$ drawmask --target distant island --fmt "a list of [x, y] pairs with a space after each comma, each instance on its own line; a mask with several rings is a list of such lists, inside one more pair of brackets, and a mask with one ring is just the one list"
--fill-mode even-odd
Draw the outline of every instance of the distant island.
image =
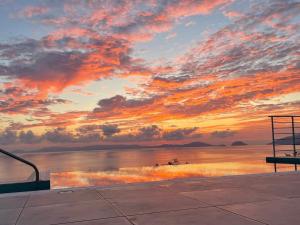
[[[276, 139], [275, 144], [280, 145], [293, 145], [293, 136], [286, 136], [288, 137], [279, 138], [281, 139]], [[295, 137], [295, 143], [296, 145], [300, 145], [300, 134], [296, 134]], [[273, 144], [271, 143], [273, 142], [269, 143], [269, 144]]]
[[214, 146], [216, 145], [207, 144], [209, 143], [199, 142], [190, 142], [192, 143], [182, 144], [166, 144], [155, 146], [150, 146], [155, 148], [156, 147], [160, 148], [161, 147], [203, 147]]
[[249, 144], [244, 143], [246, 142], [238, 141], [236, 141], [232, 143], [231, 146], [244, 146]]
[[[55, 146], [43, 148], [39, 149], [35, 151], [29, 151], [32, 152], [51, 152], [72, 151], [84, 151], [103, 150], [107, 150], [130, 149], [151, 148], [164, 148], [185, 147], [201, 147], [218, 146], [220, 147], [227, 146], [222, 144], [218, 145], [213, 145], [203, 142], [190, 142], [192, 143], [178, 144], [166, 144], [149, 146], [143, 145], [128, 145], [124, 144], [116, 145], [99, 145], [81, 146], [69, 147], [59, 146]], [[13, 152], [25, 152], [23, 151], [17, 150]]]

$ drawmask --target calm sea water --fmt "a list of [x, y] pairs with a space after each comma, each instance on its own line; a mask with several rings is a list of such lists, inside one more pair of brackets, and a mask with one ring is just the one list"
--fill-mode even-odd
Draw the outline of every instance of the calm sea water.
[[[101, 185], [109, 185], [123, 183], [153, 181], [186, 177], [213, 176], [217, 176], [241, 174], [266, 173], [273, 172], [273, 164], [265, 164], [265, 157], [271, 155], [271, 146], [241, 146], [237, 147], [216, 147], [194, 148], [170, 148], [123, 150], [108, 150], [47, 153], [33, 153], [19, 154], [23, 157], [35, 163], [44, 175], [50, 176], [52, 188], [88, 186]], [[0, 157], [0, 183], [20, 181], [31, 179], [32, 170], [26, 166], [20, 163], [5, 157]], [[293, 166], [286, 165], [282, 165], [278, 167], [280, 171], [293, 170]], [[170, 160], [177, 159], [181, 165], [166, 165]], [[161, 166], [154, 166], [158, 164]]]

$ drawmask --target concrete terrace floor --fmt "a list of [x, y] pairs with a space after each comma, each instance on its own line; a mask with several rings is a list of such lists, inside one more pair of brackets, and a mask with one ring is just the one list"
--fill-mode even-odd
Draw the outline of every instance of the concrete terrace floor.
[[53, 224], [88, 225], [196, 225], [257, 225], [261, 224], [284, 225], [300, 225], [300, 173], [288, 173], [233, 176], [213, 178], [196, 178], [149, 183], [124, 185], [116, 187], [103, 188], [98, 187], [45, 191], [38, 192], [0, 195], [0, 225], [48, 225]]

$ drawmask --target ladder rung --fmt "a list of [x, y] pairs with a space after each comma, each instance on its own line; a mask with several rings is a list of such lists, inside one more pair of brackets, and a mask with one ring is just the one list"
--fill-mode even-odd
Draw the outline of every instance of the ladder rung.
[[[279, 129], [292, 129], [292, 125], [291, 127], [278, 127], [274, 128], [274, 130]], [[300, 128], [300, 127], [294, 127], [296, 130], [296, 128]]]
[[289, 122], [283, 122], [275, 121], [272, 123], [276, 124], [274, 123], [293, 123], [291, 121]]
[[286, 117], [290, 117], [288, 118], [292, 117], [297, 118], [295, 117], [300, 117], [300, 114], [299, 116], [295, 115], [272, 115], [268, 117], [278, 118], [281, 117], [281, 118]]
[[294, 150], [276, 150], [276, 152], [294, 152]]

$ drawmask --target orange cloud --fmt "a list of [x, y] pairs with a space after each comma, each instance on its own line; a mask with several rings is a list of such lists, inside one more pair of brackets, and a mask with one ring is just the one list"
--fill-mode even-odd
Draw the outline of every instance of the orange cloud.
[[[198, 117], [202, 115], [232, 112], [238, 113], [238, 116], [243, 116], [243, 114], [248, 114], [248, 108], [252, 109], [251, 101], [267, 99], [281, 95], [297, 92], [300, 88], [300, 80], [297, 76], [299, 70], [290, 70], [279, 72], [266, 72], [248, 76], [233, 79], [229, 79], [212, 82], [211, 84], [193, 87], [186, 89], [174, 89], [164, 86], [168, 83], [156, 83], [156, 88], [160, 84], [164, 85], [160, 88], [169, 90], [166, 94], [131, 104], [123, 102], [117, 103], [108, 110], [102, 106], [92, 114], [93, 117], [119, 120], [136, 120], [137, 118], [147, 123], [160, 122], [167, 120], [174, 119]], [[249, 119], [252, 117], [247, 115]], [[251, 84], [251, 89], [248, 88]]]

